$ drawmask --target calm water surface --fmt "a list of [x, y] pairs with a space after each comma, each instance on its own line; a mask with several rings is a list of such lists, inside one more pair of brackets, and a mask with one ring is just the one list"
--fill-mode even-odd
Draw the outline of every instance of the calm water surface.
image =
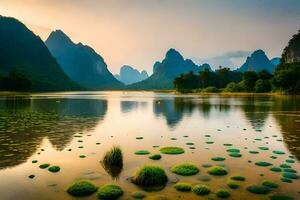
[[[108, 183], [116, 183], [124, 189], [125, 194], [121, 199], [130, 199], [130, 195], [133, 191], [142, 190], [127, 180], [141, 166], [148, 163], [160, 164], [167, 171], [170, 181], [162, 191], [148, 192], [148, 197], [159, 195], [164, 195], [170, 199], [217, 199], [213, 193], [207, 197], [199, 197], [192, 193], [184, 193], [175, 191], [172, 186], [178, 180], [194, 184], [203, 183], [211, 187], [212, 191], [222, 188], [229, 189], [232, 199], [268, 199], [271, 194], [286, 194], [300, 200], [300, 179], [289, 183], [281, 182], [281, 173], [271, 172], [270, 168], [279, 166], [285, 163], [300, 173], [300, 98], [296, 97], [252, 96], [237, 97], [219, 96], [197, 96], [189, 95], [183, 96], [168, 94], [145, 92], [82, 92], [80, 93], [59, 93], [37, 94], [29, 96], [0, 96], [0, 199], [23, 199], [76, 199], [65, 192], [66, 187], [75, 180], [82, 179], [89, 179], [99, 186]], [[124, 153], [124, 165], [122, 171], [115, 176], [111, 176], [102, 166], [100, 162], [105, 152], [114, 145], [119, 145]], [[162, 155], [162, 159], [158, 161], [151, 161], [147, 155], [134, 155], [136, 150], [148, 150], [152, 153], [158, 153], [160, 148], [153, 148], [154, 144], [161, 147], [168, 146], [177, 146], [185, 148], [185, 153], [180, 155]], [[170, 169], [173, 165], [183, 162], [192, 162], [198, 165], [201, 173], [188, 177], [171, 174]], [[268, 195], [257, 195], [249, 193], [244, 189], [250, 184], [260, 184], [265, 180], [272, 180], [281, 186], [274, 190]], [[228, 176], [218, 177], [210, 176], [209, 180], [203, 180], [208, 174], [202, 164], [223, 165], [229, 172]], [[233, 190], [226, 186], [227, 178], [232, 175], [241, 175], [246, 177], [246, 181], [241, 183], [241, 188]], [[46, 169], [40, 169], [39, 165], [44, 163], [61, 166], [61, 171], [53, 174]], [[238, 158], [230, 157], [226, 151], [230, 148], [239, 148], [243, 157]], [[264, 161], [272, 163], [271, 167], [260, 167], [255, 165], [256, 161]], [[212, 161], [211, 157], [222, 156], [227, 160], [220, 162]], [[274, 149], [286, 152], [282, 155], [273, 154]], [[96, 199], [96, 195], [93, 195], [82, 199]], [[185, 143], [194, 142], [192, 149]], [[251, 150], [259, 151], [259, 154], [250, 154]], [[260, 150], [259, 147], [268, 147], [270, 150]], [[287, 159], [296, 161], [294, 163], [286, 163]], [[232, 147], [223, 146], [227, 143], [231, 143]], [[27, 177], [32, 174], [36, 176], [32, 179]], [[143, 140], [136, 140], [140, 135]], [[276, 155], [276, 159], [269, 158]], [[36, 159], [38, 163], [31, 163]], [[85, 159], [79, 156], [86, 155]]]

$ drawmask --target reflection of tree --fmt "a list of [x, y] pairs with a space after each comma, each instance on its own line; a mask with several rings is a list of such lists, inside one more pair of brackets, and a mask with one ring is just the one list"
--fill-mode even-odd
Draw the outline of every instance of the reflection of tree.
[[63, 150], [72, 139], [74, 134], [86, 130], [93, 128], [101, 118], [102, 120], [105, 115], [107, 110], [107, 104], [106, 100], [74, 99], [63, 99], [59, 101], [52, 99], [4, 99], [6, 100], [0, 100], [0, 150], [1, 154], [0, 163], [0, 168], [11, 167], [20, 164], [25, 161], [38, 149], [43, 138], [47, 137], [54, 147], [58, 150]]
[[127, 113], [132, 111], [133, 110], [137, 109], [138, 107], [138, 102], [136, 101], [121, 101], [121, 109], [123, 113]]
[[241, 98], [241, 104], [242, 102], [241, 108], [243, 111], [246, 118], [250, 123], [254, 130], [255, 129], [261, 129], [264, 125], [267, 118], [268, 118], [271, 107], [271, 97], [264, 97], [252, 96], [248, 96], [250, 97], [245, 97]]
[[291, 97], [285, 96], [287, 97], [279, 97], [274, 100], [274, 103], [272, 109], [275, 111], [273, 115], [277, 123], [280, 127], [284, 142], [287, 146], [290, 152], [297, 157], [298, 160], [300, 160], [300, 118], [299, 114], [300, 109], [299, 98], [295, 97]]

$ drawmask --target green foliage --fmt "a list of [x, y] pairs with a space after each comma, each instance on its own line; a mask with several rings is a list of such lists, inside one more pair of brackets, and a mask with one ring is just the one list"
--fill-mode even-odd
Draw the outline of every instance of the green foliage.
[[244, 181], [247, 179], [243, 176], [233, 176], [229, 178], [236, 181]]
[[183, 192], [191, 191], [192, 187], [190, 183], [178, 182], [180, 183], [176, 183], [174, 186], [175, 189], [179, 191], [185, 191]]
[[89, 181], [85, 180], [81, 180], [73, 183], [68, 187], [67, 192], [72, 195], [75, 196], [86, 196], [90, 195], [95, 192], [97, 191], [97, 187], [92, 183]]
[[254, 71], [246, 71], [243, 75], [243, 79], [242, 84], [243, 82], [243, 86], [246, 92], [252, 92], [254, 91], [254, 87], [257, 80], [258, 80], [258, 76], [256, 72]]
[[151, 159], [154, 160], [160, 160], [161, 159], [161, 155], [159, 154], [154, 154], [148, 157]]
[[193, 192], [198, 195], [207, 195], [209, 194], [211, 190], [210, 189], [207, 185], [198, 184], [193, 187]]
[[256, 81], [254, 89], [254, 92], [259, 93], [263, 93], [270, 92], [272, 88], [270, 80], [264, 80], [260, 79]]
[[60, 171], [60, 167], [58, 166], [52, 166], [48, 168], [49, 171], [53, 173], [59, 172]]
[[279, 185], [272, 181], [266, 180], [264, 181], [263, 181], [262, 185], [270, 188], [278, 188], [279, 186]]
[[230, 187], [232, 189], [236, 189], [240, 187], [240, 186], [237, 182], [232, 180], [228, 180], [227, 183], [228, 187]]
[[20, 73], [15, 70], [12, 70], [7, 77], [0, 77], [0, 90], [5, 91], [29, 91], [31, 87], [31, 81], [24, 75]]
[[244, 89], [242, 84], [240, 83], [238, 83], [232, 82], [228, 84], [224, 90], [224, 92], [242, 92]]
[[44, 169], [48, 168], [50, 165], [49, 163], [43, 163], [45, 164], [41, 164], [39, 167], [39, 168]]
[[184, 163], [176, 165], [170, 169], [174, 173], [185, 176], [188, 176], [197, 174], [199, 171], [199, 169], [195, 164], [191, 163]]
[[115, 200], [122, 196], [124, 193], [124, 192], [120, 186], [111, 184], [107, 184], [99, 188], [97, 192], [97, 196], [99, 199], [108, 200]]
[[138, 185], [145, 186], [152, 186], [165, 184], [168, 180], [168, 178], [164, 170], [164, 169], [159, 166], [153, 165], [146, 165], [144, 166], [138, 170], [132, 179], [132, 182]]
[[248, 191], [255, 194], [266, 194], [270, 192], [270, 189], [269, 188], [265, 186], [255, 185], [250, 185], [245, 189]]
[[213, 86], [211, 86], [204, 88], [202, 91], [202, 92], [207, 93], [217, 93], [221, 92], [221, 90]]
[[281, 91], [288, 93], [297, 94], [300, 92], [300, 62], [295, 62], [297, 63], [292, 63], [282, 64], [278, 65], [276, 69], [274, 74], [274, 78], [273, 82], [276, 87]]
[[107, 164], [108, 165], [119, 166], [123, 166], [123, 156], [122, 151], [119, 146], [114, 146], [107, 152], [106, 153], [103, 159], [103, 163]]
[[139, 150], [134, 153], [137, 155], [146, 155], [151, 153], [147, 150]]

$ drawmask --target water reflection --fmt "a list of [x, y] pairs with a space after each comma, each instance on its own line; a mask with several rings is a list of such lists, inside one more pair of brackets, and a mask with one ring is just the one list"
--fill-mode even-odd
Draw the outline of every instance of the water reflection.
[[63, 150], [71, 141], [75, 133], [89, 130], [96, 126], [99, 121], [103, 119], [107, 111], [107, 100], [82, 100], [74, 99], [60, 100], [19, 98], [5, 98], [0, 100], [0, 152], [2, 156], [0, 158], [0, 169], [16, 166], [24, 162], [34, 153], [38, 150], [40, 145], [44, 138], [47, 138], [55, 149], [59, 151]]

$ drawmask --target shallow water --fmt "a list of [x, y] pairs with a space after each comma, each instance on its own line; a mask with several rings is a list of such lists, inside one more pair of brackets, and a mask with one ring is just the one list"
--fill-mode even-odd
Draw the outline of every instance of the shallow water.
[[[88, 92], [72, 93], [59, 93], [35, 94], [28, 96], [0, 96], [0, 199], [76, 199], [65, 192], [66, 187], [76, 179], [89, 179], [99, 186], [108, 183], [116, 183], [124, 189], [125, 193], [121, 199], [129, 199], [132, 192], [141, 189], [128, 181], [138, 167], [148, 163], [152, 163], [160, 165], [166, 170], [170, 180], [163, 190], [152, 192], [147, 192], [147, 196], [164, 195], [172, 199], [200, 199], [215, 198], [215, 190], [222, 188], [228, 189], [231, 194], [231, 199], [268, 199], [271, 194], [285, 194], [300, 200], [300, 179], [287, 183], [281, 181], [281, 173], [269, 171], [271, 167], [277, 167], [288, 159], [294, 160], [294, 163], [287, 163], [300, 174], [300, 98], [283, 96], [211, 96], [179, 95], [145, 92]], [[124, 164], [123, 169], [117, 177], [111, 177], [103, 168], [100, 162], [105, 152], [114, 145], [118, 145], [122, 148], [124, 155]], [[213, 191], [209, 196], [199, 197], [192, 193], [178, 192], [173, 188], [173, 184], [178, 180], [194, 184], [203, 183], [209, 186]], [[158, 161], [149, 160], [148, 155], [134, 155], [136, 150], [147, 150], [153, 153], [159, 153], [159, 148], [153, 148], [154, 144], [161, 147], [168, 146], [177, 146], [185, 148], [185, 153], [180, 155], [162, 155], [162, 159]], [[200, 174], [184, 177], [171, 173], [170, 168], [174, 165], [183, 162], [192, 162], [198, 165], [200, 169]], [[271, 180], [280, 185], [278, 189], [274, 189], [267, 195], [252, 194], [245, 189], [250, 184], [260, 184], [265, 180]], [[202, 164], [223, 165], [229, 171], [228, 175], [220, 177], [210, 176], [210, 181], [201, 181], [202, 177], [208, 175]], [[225, 184], [231, 175], [241, 175], [246, 177], [246, 181], [242, 182], [240, 189], [231, 189]], [[46, 169], [40, 169], [39, 165], [44, 163], [61, 166], [61, 171], [53, 174]], [[239, 148], [243, 157], [238, 158], [230, 157], [226, 149]], [[260, 167], [253, 164], [259, 161], [265, 161], [273, 164], [269, 167]], [[212, 161], [211, 158], [217, 156], [227, 158], [220, 162]], [[281, 150], [286, 154], [280, 155], [272, 153], [273, 150]], [[96, 194], [80, 199], [96, 199]], [[251, 150], [259, 151], [259, 154], [250, 154]], [[268, 147], [268, 150], [262, 150], [258, 147]], [[222, 145], [227, 143], [233, 144], [229, 147]], [[32, 174], [36, 176], [32, 179], [27, 177]], [[188, 142], [193, 142], [192, 149]], [[277, 159], [269, 158], [277, 155]], [[83, 154], [86, 158], [79, 158]], [[31, 161], [38, 160], [37, 164]]]

